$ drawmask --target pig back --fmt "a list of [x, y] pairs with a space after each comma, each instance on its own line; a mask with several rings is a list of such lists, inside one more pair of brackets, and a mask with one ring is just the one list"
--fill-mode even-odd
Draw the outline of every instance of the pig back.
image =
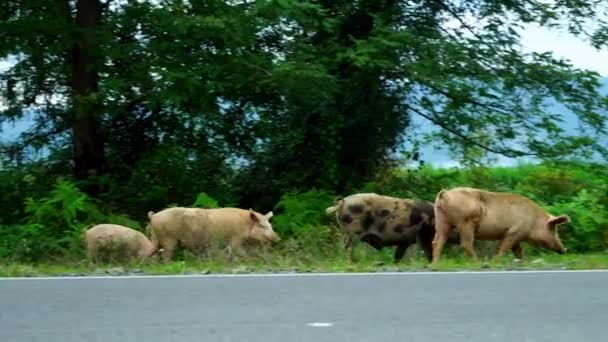
[[211, 209], [205, 209], [207, 222], [206, 223], [205, 228], [210, 237], [215, 238], [224, 238], [229, 239], [238, 236], [246, 236], [252, 228], [253, 223], [250, 217], [250, 213], [248, 210], [237, 208], [213, 208]]
[[525, 235], [531, 231], [537, 224], [537, 222], [546, 222], [549, 215], [538, 204], [523, 196], [515, 194], [505, 193], [482, 192], [482, 198], [485, 211], [480, 224], [480, 229], [485, 229], [489, 227], [498, 227], [505, 226], [504, 229], [519, 229], [521, 234]]
[[143, 252], [147, 252], [151, 248], [151, 244], [147, 237], [140, 232], [130, 228], [114, 224], [99, 224], [92, 227], [86, 231], [85, 236], [87, 247], [90, 249], [96, 249], [102, 247], [112, 247], [126, 249], [131, 255], [139, 254]]
[[374, 194], [357, 194], [344, 198], [344, 202], [339, 211], [339, 219], [346, 233], [356, 235], [363, 238], [372, 235], [380, 239], [386, 244], [415, 241], [417, 234], [425, 222], [432, 227], [433, 210], [431, 203]]
[[527, 198], [516, 194], [492, 192], [471, 188], [456, 188], [441, 192], [438, 196], [436, 204], [454, 226], [461, 223], [471, 221], [478, 225], [477, 234], [481, 237], [487, 236], [492, 237], [497, 234], [501, 234], [513, 227], [521, 227], [521, 229], [530, 229], [540, 216], [546, 215], [543, 209]]
[[192, 238], [204, 231], [207, 224], [207, 215], [205, 209], [178, 207], [171, 207], [150, 216], [150, 226], [155, 235], [160, 238], [167, 237], [179, 239], [184, 239]]

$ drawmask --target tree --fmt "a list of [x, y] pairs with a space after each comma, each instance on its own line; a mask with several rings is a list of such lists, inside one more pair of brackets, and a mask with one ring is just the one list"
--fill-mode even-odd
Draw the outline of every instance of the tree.
[[[434, 139], [468, 159], [487, 154], [470, 153], [472, 148], [488, 153], [515, 157], [530, 156], [547, 159], [599, 153], [606, 157], [606, 149], [597, 141], [605, 133], [607, 101], [597, 93], [598, 77], [596, 73], [573, 68], [567, 61], [557, 59], [550, 54], [524, 54], [519, 50], [520, 30], [524, 24], [536, 24], [547, 27], [566, 27], [575, 34], [592, 36], [597, 47], [605, 43], [605, 22], [596, 20], [598, 30], [587, 32], [584, 25], [597, 19], [607, 7], [601, 2], [556, 2], [549, 4], [542, 1], [509, 2], [490, 0], [473, 2], [425, 0], [421, 1], [272, 1], [260, 12], [275, 15], [265, 34], [276, 39], [267, 47], [279, 56], [269, 72], [268, 87], [281, 95], [282, 102], [270, 108], [264, 108], [261, 115], [268, 137], [256, 153], [241, 183], [247, 205], [267, 198], [270, 203], [285, 189], [329, 188], [339, 192], [359, 185], [394, 158], [410, 125], [411, 116], [419, 116], [441, 129]], [[562, 118], [548, 110], [547, 102], [550, 98], [565, 105], [579, 117], [584, 130], [578, 135], [566, 134], [559, 122]]]
[[[74, 175], [79, 179], [102, 175], [105, 171], [104, 143], [100, 125], [101, 101], [98, 92], [101, 57], [98, 38], [103, 14], [108, 9], [97, 0], [65, 1], [9, 1], [0, 11], [0, 17], [2, 21], [0, 38], [4, 43], [0, 48], [0, 56], [16, 58], [16, 64], [3, 76], [4, 90], [3, 95], [10, 107], [3, 113], [5, 117], [20, 118], [26, 108], [34, 110], [42, 107], [44, 112], [39, 112], [36, 125], [21, 143], [24, 148], [31, 143], [44, 144], [66, 130], [71, 130]], [[100, 190], [95, 186], [88, 188], [90, 193], [96, 193]]]
[[[547, 159], [596, 154], [607, 156], [607, 150], [597, 140], [606, 134], [606, 99], [597, 94], [598, 74], [579, 69], [549, 54], [524, 54], [519, 50], [520, 30], [526, 23], [565, 29], [590, 39], [597, 48], [607, 45], [606, 1], [504, 1], [500, 0], [332, 1], [317, 0], [207, 1], [165, 0], [152, 2], [73, 0], [52, 2], [37, 0], [10, 0], [0, 10], [0, 58], [12, 57], [17, 63], [1, 76], [2, 98], [8, 105], [0, 114], [3, 119], [22, 117], [27, 108], [36, 117], [36, 124], [17, 146], [4, 146], [10, 153], [30, 145], [54, 148], [50, 158], [70, 167], [80, 180], [92, 172], [97, 175], [89, 192], [95, 194], [101, 189], [115, 199], [121, 194], [155, 193], [153, 202], [138, 198], [138, 205], [158, 205], [162, 201], [192, 201], [197, 189], [231, 202], [239, 198], [241, 206], [269, 207], [288, 189], [326, 188], [344, 193], [372, 177], [378, 170], [394, 162], [405, 138], [412, 139], [411, 117], [418, 116], [440, 128], [436, 140], [470, 159], [483, 154], [470, 152], [479, 150], [516, 157], [531, 156]], [[547, 108], [548, 99], [563, 104], [579, 117], [583, 130], [575, 136], [559, 126], [561, 117]], [[179, 169], [162, 169], [168, 160]]]
[[[0, 113], [2, 119], [17, 119], [33, 114], [36, 123], [16, 144], [3, 147], [16, 159], [28, 155], [29, 147], [52, 147], [54, 152], [48, 159], [63, 159], [90, 194], [97, 195], [100, 189], [115, 194], [135, 185], [151, 188], [152, 184], [141, 185], [141, 167], [152, 167], [149, 179], [164, 180], [170, 173], [175, 183], [192, 183], [192, 173], [202, 170], [207, 185], [228, 172], [225, 168], [227, 161], [240, 153], [232, 147], [247, 145], [242, 142], [252, 135], [246, 131], [246, 113], [238, 107], [227, 112], [219, 105], [223, 101], [239, 102], [246, 90], [233, 74], [240, 66], [243, 77], [258, 71], [241, 62], [265, 56], [250, 51], [236, 57], [233, 52], [247, 46], [247, 39], [254, 39], [256, 31], [246, 10], [250, 5], [232, 5], [222, 1], [210, 1], [191, 4], [183, 1], [139, 2], [92, 1], [88, 0], [53, 2], [26, 0], [10, 2], [0, 10], [1, 34], [0, 58], [7, 57], [16, 63], [2, 75], [2, 97], [9, 107]], [[175, 179], [175, 172], [165, 172], [163, 164], [154, 159], [165, 158], [170, 154], [183, 158], [182, 180]], [[174, 192], [182, 195], [184, 191], [165, 186], [165, 201]], [[233, 117], [230, 123], [224, 120], [224, 115]], [[196, 190], [196, 186], [190, 186], [188, 193]]]

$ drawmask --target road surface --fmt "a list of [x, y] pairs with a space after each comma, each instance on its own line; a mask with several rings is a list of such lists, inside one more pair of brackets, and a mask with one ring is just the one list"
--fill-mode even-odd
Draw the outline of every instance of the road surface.
[[144, 341], [148, 342], [165, 341], [240, 341], [245, 342], [320, 341], [409, 341], [464, 341], [468, 342], [511, 341], [531, 342], [542, 341], [606, 341], [608, 334], [608, 272], [498, 272], [472, 273], [422, 273], [388, 274], [167, 277], [22, 279], [0, 279], [0, 342], [23, 341]]

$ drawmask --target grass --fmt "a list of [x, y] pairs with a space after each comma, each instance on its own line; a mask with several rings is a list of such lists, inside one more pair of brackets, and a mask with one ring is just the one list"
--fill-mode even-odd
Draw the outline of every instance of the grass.
[[402, 261], [396, 265], [392, 262], [393, 248], [386, 248], [379, 252], [364, 243], [359, 243], [354, 250], [354, 260], [350, 262], [342, 245], [343, 236], [338, 232], [326, 229], [314, 231], [298, 238], [288, 238], [266, 251], [254, 246], [248, 247], [248, 257], [229, 260], [224, 255], [220, 246], [215, 246], [209, 259], [203, 259], [184, 251], [179, 251], [172, 262], [164, 263], [157, 258], [144, 262], [95, 264], [84, 257], [83, 250], [76, 251], [74, 255], [57, 258], [47, 257], [40, 262], [32, 263], [18, 261], [0, 260], [0, 277], [73, 276], [102, 275], [166, 275], [224, 273], [230, 274], [239, 273], [331, 272], [388, 272], [411, 271], [450, 271], [527, 270], [557, 270], [608, 269], [608, 251], [597, 253], [560, 255], [552, 252], [545, 252], [523, 243], [524, 261], [515, 261], [512, 253], [499, 260], [492, 260], [499, 242], [478, 241], [475, 246], [479, 256], [478, 262], [467, 257], [459, 246], [446, 245], [440, 263], [431, 269], [421, 250], [416, 246], [410, 247]]
[[528, 253], [524, 261], [515, 261], [512, 256], [506, 256], [500, 260], [493, 261], [487, 256], [483, 256], [477, 261], [473, 261], [458, 251], [452, 255], [444, 255], [439, 264], [431, 269], [418, 250], [410, 253], [397, 265], [392, 264], [390, 250], [378, 253], [365, 248], [357, 251], [355, 261], [350, 262], [342, 255], [337, 255], [327, 258], [315, 258], [304, 255], [300, 257], [288, 254], [273, 252], [262, 255], [256, 255], [231, 261], [221, 257], [210, 260], [203, 260], [190, 255], [182, 255], [178, 260], [166, 263], [155, 260], [146, 262], [95, 264], [85, 259], [59, 259], [36, 263], [31, 263], [0, 261], [0, 277], [72, 276], [103, 275], [170, 275], [224, 273], [230, 274], [241, 273], [327, 272], [379, 272], [420, 271], [453, 271], [528, 270], [565, 270], [608, 269], [608, 252], [588, 254], [568, 254], [564, 255], [536, 253]]

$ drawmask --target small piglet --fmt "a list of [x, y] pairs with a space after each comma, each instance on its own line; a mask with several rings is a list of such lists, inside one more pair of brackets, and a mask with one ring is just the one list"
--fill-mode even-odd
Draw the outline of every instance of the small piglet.
[[136, 258], [140, 260], [146, 259], [154, 254], [155, 250], [149, 239], [142, 233], [136, 230], [116, 224], [99, 224], [90, 228], [86, 231], [84, 236], [87, 252], [87, 256], [95, 261], [106, 260], [120, 260]]

